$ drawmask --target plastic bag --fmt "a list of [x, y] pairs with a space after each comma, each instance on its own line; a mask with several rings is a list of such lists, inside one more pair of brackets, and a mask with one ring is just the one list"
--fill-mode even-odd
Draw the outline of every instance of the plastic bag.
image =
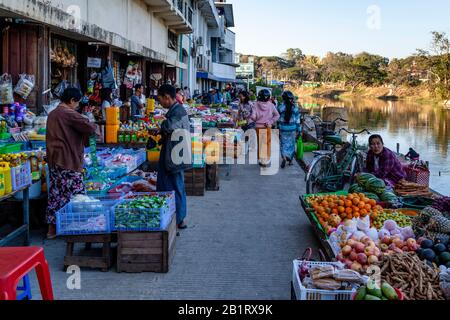
[[56, 88], [55, 88], [53, 93], [58, 97], [61, 98], [65, 90], [69, 87], [69, 83], [65, 80], [62, 81], [62, 82], [58, 84]]
[[30, 94], [34, 88], [35, 86], [35, 76], [33, 75], [21, 74], [20, 79], [16, 86], [14, 90], [14, 92], [21, 96], [23, 99], [27, 99]]
[[101, 76], [103, 87], [103, 88], [107, 88], [115, 90], [116, 88], [116, 82], [115, 80], [113, 70], [110, 62], [108, 59], [108, 62], [104, 69], [101, 72]]
[[0, 78], [0, 105], [3, 105], [14, 104], [13, 88], [11, 75], [4, 73]]

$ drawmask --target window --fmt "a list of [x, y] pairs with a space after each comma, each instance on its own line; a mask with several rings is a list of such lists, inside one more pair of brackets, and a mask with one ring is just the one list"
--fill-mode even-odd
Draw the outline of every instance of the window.
[[178, 51], [178, 36], [174, 33], [169, 30], [168, 33], [168, 47], [173, 50]]

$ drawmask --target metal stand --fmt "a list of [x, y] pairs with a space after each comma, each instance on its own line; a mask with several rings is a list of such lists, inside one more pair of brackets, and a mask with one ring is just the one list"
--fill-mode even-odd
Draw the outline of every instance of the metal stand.
[[19, 228], [8, 235], [4, 238], [0, 240], [0, 247], [4, 247], [9, 245], [12, 242], [24, 235], [24, 246], [30, 246], [29, 220], [30, 222], [29, 213], [29, 186], [24, 188], [16, 191], [10, 194], [0, 198], [0, 202], [8, 199], [12, 197], [19, 192], [23, 191], [23, 225]]

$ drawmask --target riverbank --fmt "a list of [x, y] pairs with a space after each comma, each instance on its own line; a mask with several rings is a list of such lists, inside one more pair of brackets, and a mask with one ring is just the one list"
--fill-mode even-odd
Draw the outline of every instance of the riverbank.
[[352, 92], [350, 87], [348, 88], [336, 85], [323, 85], [322, 87], [316, 88], [303, 87], [292, 89], [298, 97], [307, 97], [323, 99], [370, 99], [393, 100], [398, 100], [414, 102], [444, 105], [445, 101], [433, 97], [431, 93], [427, 87], [421, 86], [413, 88], [409, 87], [400, 87], [394, 90], [387, 87], [367, 87], [361, 86]]

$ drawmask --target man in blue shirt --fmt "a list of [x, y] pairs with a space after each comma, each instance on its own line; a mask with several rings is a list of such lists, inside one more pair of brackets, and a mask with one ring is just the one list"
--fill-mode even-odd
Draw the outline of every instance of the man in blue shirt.
[[131, 99], [131, 117], [133, 121], [137, 121], [139, 116], [141, 115], [141, 111], [144, 107], [144, 106], [141, 101], [141, 99], [143, 91], [143, 85], [138, 83], [135, 87], [135, 92]]

